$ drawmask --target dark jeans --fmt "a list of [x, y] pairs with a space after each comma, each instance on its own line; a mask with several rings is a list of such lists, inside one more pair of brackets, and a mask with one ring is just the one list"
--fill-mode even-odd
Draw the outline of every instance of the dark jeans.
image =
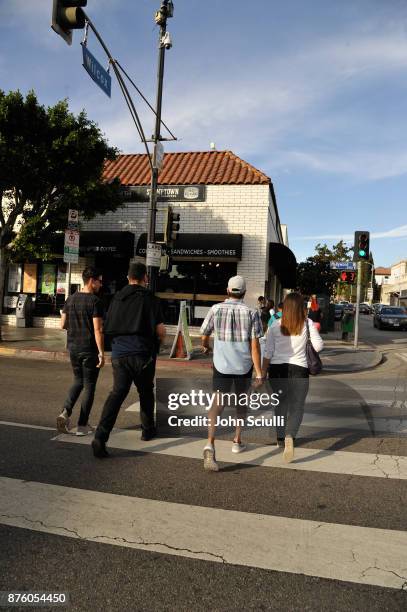
[[99, 361], [97, 353], [92, 352], [70, 351], [70, 358], [74, 376], [74, 382], [68, 392], [68, 395], [64, 403], [64, 407], [70, 417], [74, 406], [83, 389], [83, 394], [81, 400], [81, 408], [78, 422], [78, 426], [83, 426], [87, 425], [94, 399], [97, 380], [99, 375], [100, 369], [96, 367]]
[[143, 430], [150, 430], [154, 428], [154, 391], [155, 359], [137, 355], [129, 355], [112, 360], [113, 374], [113, 388], [108, 397], [104, 405], [101, 418], [94, 437], [98, 439], [102, 442], [106, 443], [114, 426], [121, 406], [128, 394], [132, 383], [134, 383], [138, 391], [140, 402], [141, 424]]
[[297, 434], [303, 418], [305, 403], [309, 388], [309, 374], [308, 369], [294, 364], [271, 364], [269, 367], [269, 378], [274, 392], [282, 392], [279, 396], [279, 405], [275, 407], [275, 416], [284, 416], [284, 426], [276, 427], [277, 433], [277, 438], [283, 438], [287, 435], [291, 435], [294, 439]]

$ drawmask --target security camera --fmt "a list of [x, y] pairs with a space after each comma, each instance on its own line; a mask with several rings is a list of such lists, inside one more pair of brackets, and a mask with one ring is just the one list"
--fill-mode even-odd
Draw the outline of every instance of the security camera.
[[166, 32], [164, 36], [162, 37], [161, 44], [163, 46], [168, 50], [169, 49], [171, 49], [172, 45], [172, 40], [169, 32]]

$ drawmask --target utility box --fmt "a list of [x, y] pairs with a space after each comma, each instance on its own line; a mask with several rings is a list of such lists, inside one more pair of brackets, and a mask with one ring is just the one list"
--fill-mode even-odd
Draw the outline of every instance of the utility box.
[[33, 301], [30, 295], [24, 294], [20, 294], [18, 298], [16, 309], [16, 327], [21, 328], [32, 327], [33, 323], [33, 314], [34, 306]]

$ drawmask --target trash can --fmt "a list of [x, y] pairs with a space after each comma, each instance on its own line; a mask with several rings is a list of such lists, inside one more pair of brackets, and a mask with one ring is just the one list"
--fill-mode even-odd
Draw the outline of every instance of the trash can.
[[354, 327], [354, 314], [351, 312], [344, 312], [342, 320], [342, 340], [348, 340], [349, 334], [349, 333], [353, 333]]
[[16, 327], [24, 328], [25, 327], [32, 327], [33, 323], [33, 301], [30, 295], [24, 294], [20, 294], [18, 298], [16, 309]]

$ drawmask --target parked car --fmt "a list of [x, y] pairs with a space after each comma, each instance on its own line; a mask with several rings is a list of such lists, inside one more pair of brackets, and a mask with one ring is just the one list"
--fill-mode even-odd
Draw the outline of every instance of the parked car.
[[365, 303], [361, 303], [359, 308], [359, 312], [363, 314], [371, 314], [371, 308], [369, 304]]
[[337, 321], [342, 319], [343, 317], [344, 312], [344, 308], [342, 304], [335, 304], [335, 308], [334, 319]]
[[382, 307], [375, 313], [373, 321], [373, 325], [379, 329], [389, 328], [392, 329], [398, 329], [407, 330], [407, 314], [404, 308], [382, 305]]
[[372, 307], [373, 311], [374, 314], [378, 312], [382, 306], [385, 306], [381, 303], [375, 303], [371, 305], [373, 306]]

